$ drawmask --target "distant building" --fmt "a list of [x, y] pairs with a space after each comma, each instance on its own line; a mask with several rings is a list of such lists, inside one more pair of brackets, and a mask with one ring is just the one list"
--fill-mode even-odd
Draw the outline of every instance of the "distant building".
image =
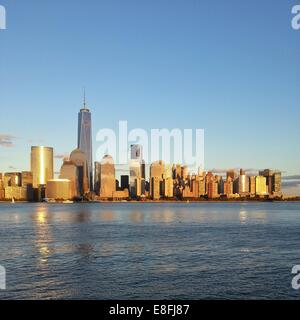
[[5, 199], [8, 200], [14, 199], [15, 200], [20, 200], [27, 201], [31, 199], [28, 199], [28, 191], [26, 187], [16, 186], [6, 186], [4, 190]]
[[102, 160], [101, 162], [100, 173], [100, 197], [103, 198], [113, 198], [113, 194], [116, 190], [116, 186], [115, 169], [113, 158], [109, 155], [105, 155]]
[[47, 181], [46, 188], [46, 198], [58, 200], [69, 200], [73, 198], [73, 196], [71, 193], [71, 181], [67, 179], [52, 179]]
[[278, 196], [282, 196], [281, 184], [282, 184], [281, 180], [282, 180], [281, 176], [281, 172], [277, 171], [274, 171], [269, 169], [265, 169], [265, 170], [259, 172], [259, 175], [262, 176], [266, 177], [267, 191], [270, 194], [268, 195]]
[[181, 165], [179, 164], [174, 165], [172, 166], [172, 170], [173, 178], [174, 180], [182, 178], [182, 172]]
[[47, 180], [53, 179], [54, 174], [53, 169], [53, 148], [49, 147], [39, 146], [34, 146], [32, 147], [31, 148], [31, 169], [33, 180], [33, 188], [37, 188], [41, 185], [46, 185]]
[[164, 171], [162, 177], [162, 182], [161, 186], [162, 188], [161, 193], [163, 197], [168, 198], [172, 198], [174, 194], [174, 187], [172, 169], [171, 165], [165, 165], [164, 167]]
[[134, 144], [130, 146], [130, 152], [131, 156], [130, 163], [130, 194], [132, 198], [140, 197], [141, 195], [145, 193], [142, 184], [145, 179], [145, 163], [143, 159], [143, 150], [142, 145], [136, 144]]
[[69, 160], [64, 161], [63, 167], [61, 169], [61, 173], [60, 178], [67, 179], [71, 180], [71, 185], [75, 183], [75, 192], [76, 196], [81, 197], [88, 193], [90, 191], [89, 186], [89, 172], [88, 165], [85, 153], [81, 150], [77, 148], [71, 152]]
[[263, 196], [268, 194], [267, 187], [267, 181], [266, 177], [262, 176], [257, 176], [256, 179], [256, 195]]
[[113, 194], [113, 199], [116, 200], [121, 200], [128, 199], [129, 195], [128, 189], [126, 189], [124, 190], [114, 191]]
[[130, 194], [132, 198], [139, 197], [141, 194], [141, 185], [140, 185], [142, 177], [141, 166], [141, 165], [140, 161], [136, 159], [132, 159], [131, 161], [130, 159]]
[[249, 179], [250, 184], [249, 188], [250, 190], [250, 194], [251, 196], [255, 196], [256, 194], [256, 176], [250, 176]]
[[151, 177], [150, 190], [150, 194], [152, 199], [155, 200], [159, 200], [160, 198], [160, 190], [161, 178], [154, 176], [155, 177]]
[[101, 163], [99, 162], [95, 162], [94, 165], [94, 191], [98, 196], [100, 193], [100, 179], [101, 167]]
[[226, 174], [226, 178], [228, 179], [230, 177], [232, 181], [235, 181], [238, 177], [237, 171], [233, 169], [229, 170], [228, 170]]
[[22, 171], [21, 174], [21, 185], [24, 186], [33, 185], [33, 175], [31, 171]]
[[249, 177], [248, 177], [243, 169], [242, 170], [241, 168], [239, 177], [235, 180], [236, 187], [237, 189], [237, 193], [241, 196], [245, 196], [249, 195]]
[[128, 189], [129, 191], [129, 176], [127, 175], [121, 175], [121, 190]]
[[205, 191], [207, 195], [208, 193], [209, 186], [208, 188], [208, 186], [211, 181], [214, 181], [214, 176], [212, 172], [208, 172], [205, 177]]
[[164, 169], [164, 165], [163, 161], [155, 161], [157, 162], [152, 163], [150, 167], [150, 194], [152, 199], [156, 200], [160, 199], [162, 192], [161, 188], [163, 179]]
[[92, 149], [92, 127], [91, 114], [89, 109], [87, 108], [86, 104], [85, 95], [84, 97], [84, 103], [83, 107], [78, 114], [78, 143], [77, 147], [85, 154], [87, 163], [88, 179], [88, 188], [91, 192], [93, 189], [93, 172]]
[[224, 181], [224, 189], [223, 194], [227, 196], [227, 198], [231, 198], [233, 195], [233, 180], [231, 176], [230, 175], [226, 177], [228, 178]]
[[4, 186], [5, 187], [14, 187], [21, 186], [22, 182], [22, 176], [20, 172], [9, 172], [5, 173], [3, 178]]
[[208, 183], [208, 192], [207, 192], [209, 200], [210, 199], [214, 199], [219, 197], [218, 188], [218, 183], [215, 179], [211, 179]]

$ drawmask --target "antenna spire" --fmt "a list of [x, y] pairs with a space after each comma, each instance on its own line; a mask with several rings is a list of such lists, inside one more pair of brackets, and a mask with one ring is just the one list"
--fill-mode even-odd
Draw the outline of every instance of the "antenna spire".
[[83, 91], [83, 104], [85, 110], [86, 108], [86, 91], [84, 86]]

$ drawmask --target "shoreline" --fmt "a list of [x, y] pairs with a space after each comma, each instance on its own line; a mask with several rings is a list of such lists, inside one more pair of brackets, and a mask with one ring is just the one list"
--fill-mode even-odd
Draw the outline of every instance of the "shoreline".
[[252, 200], [246, 199], [248, 200], [199, 200], [201, 201], [193, 200], [154, 200], [140, 201], [136, 200], [122, 201], [115, 201], [97, 200], [91, 201], [73, 202], [67, 203], [56, 201], [58, 202], [41, 202], [19, 201], [15, 201], [15, 203], [11, 203], [11, 201], [0, 201], [0, 204], [42, 204], [40, 203], [47, 204], [59, 204], [63, 205], [78, 204], [97, 204], [95, 203], [102, 204], [131, 204], [129, 203], [136, 204], [168, 204], [166, 203], [175, 204], [173, 203], [180, 204], [187, 204], [191, 203], [193, 204], [197, 203], [201, 204], [214, 203], [224, 203], [222, 204], [231, 203], [285, 203], [300, 202], [300, 199], [272, 200]]

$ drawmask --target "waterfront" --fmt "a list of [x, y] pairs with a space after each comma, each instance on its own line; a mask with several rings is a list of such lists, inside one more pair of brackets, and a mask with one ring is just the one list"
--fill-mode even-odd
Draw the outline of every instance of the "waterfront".
[[59, 204], [0, 203], [0, 264], [6, 268], [7, 276], [7, 290], [0, 292], [0, 299], [209, 299], [213, 298], [220, 299], [300, 299], [300, 291], [293, 290], [291, 286], [292, 277], [291, 270], [293, 266], [300, 263], [300, 203], [244, 203], [100, 203], [63, 205]]

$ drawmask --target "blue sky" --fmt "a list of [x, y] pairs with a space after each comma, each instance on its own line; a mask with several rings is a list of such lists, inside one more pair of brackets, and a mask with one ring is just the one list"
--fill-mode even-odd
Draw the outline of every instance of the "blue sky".
[[[0, 31], [0, 171], [24, 170], [29, 169], [30, 145], [41, 145], [54, 146], [56, 155], [68, 153], [76, 146], [77, 128], [77, 113], [82, 103], [82, 87], [86, 86], [88, 103], [93, 115], [93, 138], [102, 127], [116, 128], [119, 120], [129, 120], [129, 129], [139, 127], [148, 130], [152, 128], [205, 128], [205, 159], [206, 169], [240, 167], [258, 169], [270, 167], [282, 170], [286, 176], [300, 175], [299, 123], [300, 109], [300, 32], [291, 28], [292, 6], [300, 2], [283, 0], [255, 0], [249, 1], [225, 0], [112, 0], [64, 1], [0, 0], [7, 10], [7, 30]], [[56, 169], [60, 166], [62, 160], [57, 160]], [[10, 138], [11, 144], [2, 143]]]

